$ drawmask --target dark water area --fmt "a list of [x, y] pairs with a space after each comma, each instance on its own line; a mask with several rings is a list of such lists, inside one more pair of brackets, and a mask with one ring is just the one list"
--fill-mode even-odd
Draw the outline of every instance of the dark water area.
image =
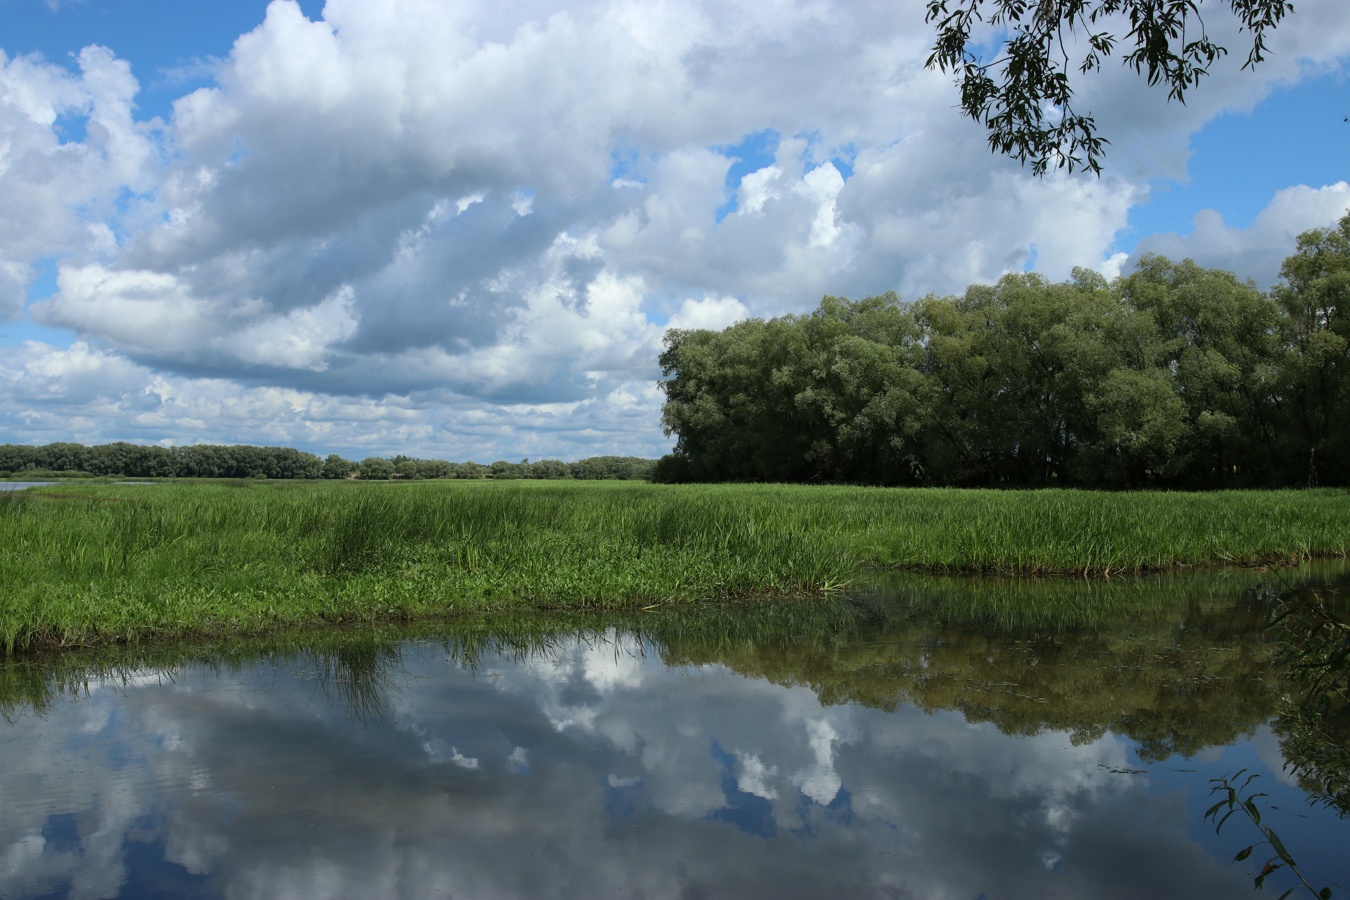
[[1275, 663], [1283, 645], [1262, 627], [1274, 602], [1318, 584], [1318, 595], [1343, 611], [1347, 582], [1344, 566], [1284, 573], [1232, 572], [1115, 582], [988, 582], [890, 577], [833, 601], [585, 619], [456, 623], [418, 630], [317, 634], [10, 662], [0, 674], [0, 897], [791, 897], [1042, 898], [1274, 897], [1298, 883], [1280, 869], [1257, 894], [1252, 881], [1272, 851], [1259, 845], [1244, 862], [1231, 859], [1262, 836], [1237, 814], [1218, 833], [1204, 818], [1214, 778], [1255, 771], [1263, 824], [1274, 828], [1308, 880], [1343, 897], [1350, 886], [1350, 820], [1338, 816], [1334, 754], [1318, 757], [1320, 770], [1287, 771], [1288, 755], [1310, 753], [1290, 711], [1291, 683]]

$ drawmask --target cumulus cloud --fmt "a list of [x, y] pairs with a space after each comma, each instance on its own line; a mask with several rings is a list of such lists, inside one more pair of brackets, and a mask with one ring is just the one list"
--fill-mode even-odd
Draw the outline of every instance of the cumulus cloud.
[[[114, 254], [117, 241], [108, 223], [117, 217], [119, 200], [153, 188], [158, 155], [154, 123], [135, 122], [132, 109], [138, 85], [127, 62], [116, 58], [108, 49], [91, 45], [77, 54], [75, 72], [34, 57], [10, 58], [0, 49], [0, 204], [8, 213], [0, 219], [0, 313], [11, 319], [19, 312], [34, 262], [58, 256], [81, 262]], [[76, 122], [83, 135], [74, 134]]]
[[[1184, 178], [1189, 134], [1222, 110], [1249, 108], [1278, 86], [1334, 69], [1350, 54], [1350, 11], [1334, 0], [1310, 0], [1272, 39], [1272, 60], [1248, 78], [1221, 69], [1184, 106], [1166, 106], [1132, 74], [1110, 65], [1081, 95], [1113, 137], [1110, 173], [1100, 179], [1054, 175], [1042, 181], [987, 151], [981, 129], [958, 114], [951, 80], [922, 66], [929, 38], [921, 7], [827, 2], [637, 4], [616, 0], [519, 3], [331, 0], [313, 21], [291, 0], [273, 0], [262, 21], [209, 66], [210, 83], [179, 98], [164, 121], [136, 119], [132, 66], [101, 47], [84, 48], [68, 67], [34, 57], [0, 58], [0, 203], [26, 213], [0, 222], [0, 315], [62, 329], [95, 353], [114, 353], [145, 379], [318, 397], [328, 405], [392, 404], [412, 412], [422, 449], [442, 446], [446, 428], [465, 428], [452, 444], [503, 453], [660, 452], [656, 359], [663, 327], [722, 327], [745, 317], [809, 311], [822, 295], [949, 293], [1028, 265], [1059, 278], [1078, 265], [1116, 270], [1111, 245], [1153, 178]], [[1297, 215], [1291, 208], [1237, 237], [1208, 221], [1197, 224], [1194, 255], [1241, 260], [1252, 273], [1286, 252]], [[346, 425], [301, 414], [275, 433], [334, 441], [319, 450], [371, 447], [363, 418]], [[110, 436], [140, 437], [123, 405], [81, 410]], [[229, 423], [198, 414], [155, 439], [228, 433]], [[41, 266], [58, 272], [51, 296], [28, 297]], [[27, 350], [0, 346], [9, 369], [23, 369]], [[1322, 210], [1336, 187], [1308, 186]], [[1228, 37], [1225, 13], [1208, 24]]]
[[744, 304], [733, 297], [715, 296], [696, 300], [691, 298], [685, 299], [675, 314], [670, 317], [668, 324], [670, 328], [687, 329], [704, 329], [721, 330], [747, 318], [748, 312]]
[[1220, 213], [1209, 208], [1195, 215], [1192, 231], [1184, 236], [1174, 233], [1154, 234], [1141, 239], [1130, 261], [1130, 267], [1145, 253], [1160, 254], [1175, 259], [1191, 258], [1201, 265], [1228, 270], [1255, 281], [1264, 289], [1274, 282], [1284, 258], [1292, 253], [1298, 234], [1313, 229], [1330, 227], [1350, 210], [1350, 184], [1343, 181], [1319, 189], [1300, 185], [1280, 190], [1248, 229], [1228, 227]]

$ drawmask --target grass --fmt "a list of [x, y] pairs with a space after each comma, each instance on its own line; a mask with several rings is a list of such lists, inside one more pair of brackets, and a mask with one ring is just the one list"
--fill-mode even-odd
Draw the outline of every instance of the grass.
[[570, 609], [637, 610], [758, 597], [817, 595], [838, 591], [867, 567], [945, 573], [1110, 575], [1232, 563], [1248, 565], [1350, 554], [1350, 491], [1103, 494], [1079, 491], [1017, 492], [786, 486], [662, 486], [628, 483], [509, 482], [303, 483], [243, 481], [140, 486], [79, 483], [0, 495], [0, 641], [7, 653], [155, 638], [255, 634], [284, 627], [422, 620], [475, 612]]

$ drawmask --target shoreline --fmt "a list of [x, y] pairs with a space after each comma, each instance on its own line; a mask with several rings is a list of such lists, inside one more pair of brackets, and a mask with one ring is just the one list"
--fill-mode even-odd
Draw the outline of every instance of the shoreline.
[[457, 619], [466, 615], [590, 610], [631, 611], [832, 596], [876, 572], [896, 572], [915, 578], [1068, 579], [1113, 582], [1127, 576], [1272, 566], [1350, 556], [1350, 492], [1342, 490], [1130, 494], [1076, 491], [986, 491], [764, 485], [668, 486], [630, 483], [412, 482], [405, 484], [197, 483], [156, 487], [69, 483], [2, 496], [0, 509], [0, 642], [7, 657], [36, 650], [263, 634], [295, 627], [319, 628]]

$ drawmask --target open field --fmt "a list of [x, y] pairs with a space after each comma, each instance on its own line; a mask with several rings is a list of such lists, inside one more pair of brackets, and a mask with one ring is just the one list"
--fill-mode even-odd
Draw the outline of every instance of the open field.
[[1185, 493], [1018, 492], [785, 486], [665, 486], [617, 482], [244, 482], [143, 485], [68, 484], [0, 496], [0, 640], [7, 652], [148, 638], [256, 633], [286, 626], [413, 620], [487, 610], [591, 608], [629, 609], [756, 596], [819, 594], [844, 587], [863, 567], [890, 567], [942, 573], [1115, 574], [1225, 563], [1251, 564], [1350, 554], [1350, 491]]

